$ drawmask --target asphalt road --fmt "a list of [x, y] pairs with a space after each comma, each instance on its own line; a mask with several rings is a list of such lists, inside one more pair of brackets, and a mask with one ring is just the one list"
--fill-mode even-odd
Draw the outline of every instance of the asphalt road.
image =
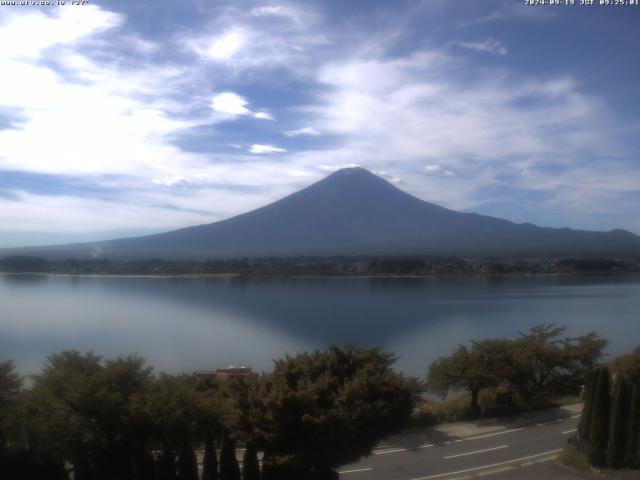
[[578, 414], [547, 420], [541, 423], [514, 425], [507, 429], [491, 433], [459, 438], [448, 438], [444, 437], [422, 443], [416, 441], [420, 437], [408, 436], [404, 445], [401, 437], [394, 439], [393, 444], [383, 445], [376, 449], [372, 455], [358, 462], [339, 469], [341, 480], [457, 480], [478, 478], [511, 471], [514, 478], [518, 478], [517, 469], [530, 467], [554, 460], [578, 426]]

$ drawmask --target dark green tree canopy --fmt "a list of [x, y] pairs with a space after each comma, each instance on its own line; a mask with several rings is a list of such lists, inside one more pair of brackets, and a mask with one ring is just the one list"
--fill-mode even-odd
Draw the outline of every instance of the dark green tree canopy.
[[333, 346], [322, 352], [306, 353], [276, 361], [273, 373], [265, 378], [263, 396], [267, 414], [263, 431], [269, 432], [265, 439], [267, 449], [274, 455], [294, 458], [297, 468], [310, 468], [318, 466], [335, 467], [369, 454], [379, 440], [402, 428], [409, 418], [416, 400], [417, 390], [416, 383], [390, 369], [396, 358], [378, 349], [344, 348]]
[[611, 364], [611, 368], [613, 372], [624, 375], [631, 384], [640, 385], [640, 347], [637, 347], [633, 352], [628, 354], [617, 357]]

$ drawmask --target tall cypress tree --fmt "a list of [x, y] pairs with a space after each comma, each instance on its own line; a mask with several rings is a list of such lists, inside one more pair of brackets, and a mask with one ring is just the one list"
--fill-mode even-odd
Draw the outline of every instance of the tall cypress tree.
[[632, 465], [635, 469], [640, 467], [640, 429], [638, 432], [638, 437], [637, 446], [636, 450], [635, 457], [632, 461]]
[[277, 475], [274, 469], [272, 464], [273, 460], [273, 456], [269, 452], [265, 451], [263, 452], [262, 469], [262, 480], [277, 480]]
[[623, 375], [618, 375], [615, 382], [610, 419], [610, 423], [609, 440], [607, 450], [607, 463], [610, 468], [620, 468], [624, 465], [624, 461], [626, 452], [627, 435], [627, 430], [629, 418], [629, 398], [627, 385]]
[[637, 453], [639, 447], [640, 427], [640, 385], [635, 385], [633, 389], [631, 397], [631, 402], [629, 420], [627, 432], [628, 443], [625, 458], [625, 466], [633, 468], [640, 466], [638, 462]]
[[217, 480], [219, 479], [217, 455], [213, 438], [213, 437], [210, 433], [206, 435], [205, 444], [205, 449], [203, 463], [203, 469], [202, 480]]
[[177, 480], [176, 467], [175, 456], [174, 451], [166, 447], [162, 452], [159, 459], [158, 466], [158, 472], [157, 476], [159, 480]]
[[579, 426], [578, 433], [579, 438], [585, 441], [589, 441], [589, 436], [593, 407], [593, 402], [595, 391], [597, 386], [598, 370], [595, 369], [590, 372], [589, 379], [587, 384], [582, 414]]
[[241, 480], [241, 476], [239, 466], [236, 455], [235, 442], [225, 433], [223, 436], [221, 451], [220, 466], [220, 480]]
[[593, 404], [593, 408], [589, 438], [588, 457], [591, 464], [598, 467], [605, 467], [607, 462], [606, 454], [607, 450], [609, 431], [610, 399], [610, 375], [607, 367], [601, 367], [599, 370], [596, 390], [594, 395]]
[[184, 442], [180, 450], [178, 460], [178, 480], [198, 480], [197, 459], [194, 451], [190, 442]]
[[257, 449], [253, 443], [248, 443], [243, 458], [243, 480], [260, 480], [260, 474], [258, 458], [257, 453]]

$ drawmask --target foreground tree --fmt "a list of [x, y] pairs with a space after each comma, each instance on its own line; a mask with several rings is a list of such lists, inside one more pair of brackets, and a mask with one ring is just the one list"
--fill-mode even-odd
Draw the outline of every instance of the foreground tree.
[[430, 390], [442, 395], [461, 390], [469, 391], [471, 399], [471, 413], [479, 411], [478, 398], [481, 390], [503, 384], [515, 388], [523, 400], [530, 402], [537, 399], [548, 400], [552, 397], [575, 392], [586, 382], [589, 373], [601, 357], [607, 342], [593, 332], [577, 338], [561, 337], [566, 329], [548, 325], [539, 325], [514, 340], [491, 339], [472, 342], [469, 348], [462, 345], [449, 357], [442, 357], [431, 365], [427, 378], [427, 385]]
[[611, 371], [617, 373], [624, 375], [631, 385], [640, 385], [640, 347], [637, 347], [633, 352], [628, 354], [617, 357], [611, 364]]
[[205, 447], [203, 462], [203, 471], [201, 480], [217, 480], [219, 479], [217, 455], [212, 433], [206, 434], [204, 447]]
[[222, 442], [220, 464], [220, 480], [240, 480], [241, 476], [239, 466], [236, 455], [236, 450], [235, 443], [231, 437], [225, 432]]
[[179, 453], [178, 462], [178, 480], [198, 480], [198, 472], [196, 455], [190, 442], [183, 443], [183, 445]]
[[514, 372], [510, 379], [510, 383], [515, 386], [523, 399], [528, 401], [536, 398], [575, 392], [586, 382], [589, 373], [601, 358], [603, 350], [608, 342], [593, 331], [579, 338], [562, 337], [566, 328], [549, 324], [532, 327], [527, 334], [521, 333], [519, 339], [513, 341], [513, 360]]
[[144, 462], [142, 457], [146, 454], [149, 435], [132, 410], [132, 400], [144, 391], [150, 379], [150, 369], [144, 366], [144, 360], [138, 357], [125, 357], [103, 362], [101, 358], [89, 353], [84, 355], [73, 351], [67, 351], [48, 357], [42, 374], [35, 378], [34, 385], [25, 401], [29, 420], [26, 426], [30, 445], [53, 450], [54, 455], [73, 465], [75, 479], [131, 478]]
[[243, 457], [243, 474], [242, 476], [243, 480], [260, 480], [260, 472], [258, 458], [257, 453], [257, 449], [253, 443], [248, 443], [245, 451]]
[[175, 452], [165, 447], [162, 451], [159, 458], [158, 463], [158, 475], [157, 473], [158, 480], [177, 480], [177, 468], [175, 458]]
[[[161, 460], [163, 475], [167, 478], [172, 478], [179, 474], [180, 480], [193, 478], [193, 472], [198, 470], [195, 464], [194, 444], [201, 429], [199, 424], [203, 418], [202, 406], [197, 388], [197, 381], [191, 375], [173, 375], [161, 374], [150, 385], [147, 391], [135, 407], [139, 416], [146, 419], [150, 426], [154, 445], [162, 451]], [[176, 456], [178, 460], [176, 465]]]
[[606, 455], [609, 436], [610, 398], [610, 375], [607, 367], [602, 367], [599, 369], [597, 385], [594, 397], [588, 451], [588, 457], [591, 464], [598, 467], [605, 467], [607, 463]]
[[1, 461], [6, 444], [7, 439], [11, 425], [11, 421], [16, 409], [16, 401], [20, 392], [22, 381], [19, 375], [15, 372], [14, 362], [8, 361], [6, 362], [0, 362], [0, 461]]
[[629, 420], [627, 428], [627, 436], [628, 440], [627, 449], [625, 456], [625, 465], [634, 468], [640, 467], [640, 455], [638, 455], [640, 448], [640, 384], [636, 384], [633, 388], [631, 400]]
[[478, 401], [481, 389], [499, 385], [502, 380], [512, 375], [508, 367], [512, 364], [513, 354], [510, 341], [505, 340], [484, 340], [472, 342], [470, 349], [461, 344], [450, 357], [442, 357], [434, 362], [430, 367], [427, 379], [427, 388], [443, 396], [462, 389], [470, 393], [470, 409], [472, 413], [477, 413], [480, 409]]
[[607, 450], [607, 463], [610, 468], [621, 468], [624, 464], [627, 442], [627, 429], [629, 421], [629, 406], [630, 402], [627, 384], [623, 376], [619, 375], [615, 382], [612, 401], [609, 436], [609, 440]]
[[[265, 378], [263, 397], [267, 415], [264, 420], [265, 446], [269, 456], [267, 472], [279, 464], [282, 468], [278, 478], [335, 478], [333, 468], [353, 461], [370, 453], [379, 440], [403, 428], [409, 419], [417, 398], [416, 382], [392, 371], [391, 367], [395, 360], [393, 356], [378, 349], [340, 348], [334, 346], [323, 352], [306, 353], [276, 361], [273, 373]], [[289, 474], [281, 473], [283, 469], [289, 469]]]
[[578, 431], [578, 437], [588, 442], [590, 433], [591, 421], [594, 397], [597, 386], [598, 376], [599, 371], [594, 369], [590, 372], [588, 383], [586, 387], [585, 397], [580, 421]]

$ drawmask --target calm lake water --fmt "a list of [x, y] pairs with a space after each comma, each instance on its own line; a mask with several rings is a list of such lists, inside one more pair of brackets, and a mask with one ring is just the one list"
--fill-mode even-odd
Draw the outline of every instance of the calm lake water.
[[0, 275], [0, 360], [14, 359], [22, 373], [36, 373], [47, 354], [69, 348], [110, 356], [139, 352], [158, 370], [173, 372], [216, 368], [230, 363], [248, 365], [259, 371], [271, 368], [272, 360], [286, 353], [322, 348], [331, 343], [384, 347], [400, 356], [396, 367], [406, 373], [423, 376], [431, 360], [448, 353], [460, 342], [489, 337], [510, 337], [542, 322], [568, 326], [568, 333], [575, 336], [595, 329], [611, 341], [608, 351], [612, 354], [624, 353], [640, 343], [640, 278], [531, 276], [496, 279], [476, 278], [351, 278], [219, 279], [92, 277], [5, 275]]

